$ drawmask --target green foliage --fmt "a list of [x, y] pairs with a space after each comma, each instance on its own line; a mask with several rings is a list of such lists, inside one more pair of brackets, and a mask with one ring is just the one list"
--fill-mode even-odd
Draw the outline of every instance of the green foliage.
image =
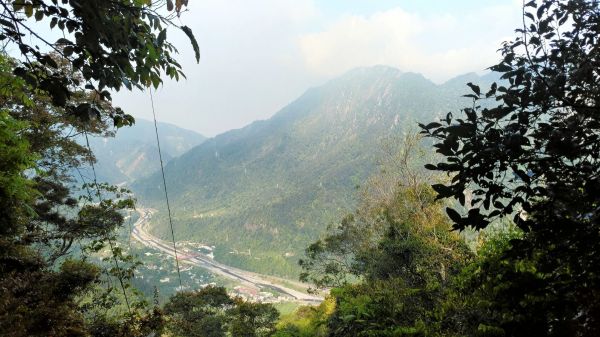
[[339, 289], [332, 293], [337, 299], [336, 313], [329, 322], [330, 336], [428, 336], [443, 335], [435, 331], [439, 329], [440, 323], [436, 314], [440, 315], [438, 293], [427, 289], [411, 288], [400, 278], [394, 278], [383, 281], [375, 281], [357, 285], [349, 285]]
[[234, 336], [249, 337], [264, 337], [271, 336], [275, 329], [275, 323], [280, 315], [272, 305], [268, 304], [246, 302], [240, 299], [232, 299], [226, 292], [225, 288], [209, 286], [198, 291], [190, 292], [180, 292], [174, 295], [165, 306], [165, 313], [167, 317], [167, 330], [174, 336], [189, 337], [187, 336], [208, 337]]
[[[0, 38], [16, 46], [23, 56], [25, 62], [14, 69], [14, 74], [22, 78], [33, 88], [47, 93], [53, 105], [64, 109], [84, 122], [96, 116], [109, 115], [117, 127], [133, 124], [133, 117], [109, 106], [98, 104], [98, 101], [111, 101], [109, 90], [119, 90], [124, 86], [130, 90], [134, 87], [157, 87], [162, 83], [161, 74], [178, 80], [183, 75], [181, 67], [172, 55], [177, 52], [173, 45], [166, 39], [167, 29], [172, 26], [181, 29], [189, 38], [199, 61], [199, 47], [189, 27], [176, 25], [173, 21], [175, 14], [179, 15], [184, 3], [178, 0], [176, 8], [165, 16], [157, 11], [165, 2], [129, 0], [109, 1], [97, 0], [89, 1], [70, 0], [61, 2], [40, 0], [28, 1], [15, 0], [2, 2], [3, 13], [0, 17]], [[56, 41], [49, 41], [47, 36], [32, 27], [32, 20], [46, 23], [52, 30], [59, 30], [64, 36]], [[97, 100], [90, 102], [72, 102], [73, 97], [84, 88], [94, 91]], [[51, 52], [44, 52], [36, 44], [43, 44]], [[68, 63], [70, 71], [62, 71], [62, 63]]]
[[[93, 158], [88, 150], [75, 143], [64, 130], [82, 130], [85, 126], [64, 114], [64, 110], [51, 105], [46, 95], [33, 89], [10, 72], [17, 62], [0, 55], [0, 80], [4, 86], [0, 98], [2, 105], [0, 120], [3, 126], [0, 131], [0, 180], [2, 229], [0, 233], [0, 334], [15, 336], [73, 336], [102, 335], [105, 331], [97, 317], [98, 309], [106, 310], [120, 301], [110, 301], [115, 289], [111, 279], [123, 279], [125, 290], [136, 262], [119, 247], [111, 247], [109, 259], [121, 262], [120, 267], [104, 268], [106, 278], [102, 276], [102, 266], [91, 263], [87, 257], [104, 249], [114, 238], [114, 231], [123, 224], [122, 210], [133, 207], [133, 201], [126, 190], [105, 184], [89, 183], [83, 188], [95, 190], [96, 198], [90, 192], [78, 201], [72, 194], [68, 173], [84, 160]], [[155, 323], [153, 313], [147, 313], [144, 304], [131, 302], [132, 312], [114, 319], [112, 326], [124, 335], [144, 334]], [[107, 127], [101, 120], [88, 125], [90, 132], [101, 133]], [[80, 306], [80, 300], [92, 293], [98, 296], [90, 303]], [[79, 243], [81, 257], [74, 257], [73, 243]], [[96, 291], [103, 284], [107, 285], [106, 290]], [[87, 100], [86, 95], [80, 95], [77, 100]], [[99, 195], [105, 198], [98, 202]]]
[[310, 306], [304, 306], [299, 308], [289, 315], [282, 317], [279, 321], [275, 337], [324, 337], [328, 335], [327, 323], [331, 315], [334, 312], [336, 299], [328, 295], [323, 302], [316, 307]]
[[[394, 148], [403, 160], [388, 162], [381, 170], [387, 174], [377, 174], [365, 186], [360, 207], [352, 214], [346, 217], [322, 239], [313, 244], [306, 250], [307, 258], [301, 260], [300, 264], [304, 270], [302, 278], [320, 287], [342, 286], [352, 280], [352, 275], [370, 280], [401, 277], [413, 284], [418, 284], [427, 273], [445, 278], [455, 265], [469, 255], [468, 249], [455, 233], [449, 233], [447, 220], [443, 212], [444, 204], [435, 199], [435, 193], [424, 181], [440, 179], [428, 175], [413, 165], [422, 159], [420, 137], [410, 133]], [[395, 153], [391, 158], [398, 158]], [[388, 187], [384, 191], [380, 187]]]
[[[133, 124], [133, 118], [111, 105], [108, 90], [122, 87], [159, 85], [161, 72], [177, 79], [181, 73], [177, 63], [169, 54], [175, 50], [165, 39], [165, 33], [158, 42], [154, 32], [169, 24], [169, 18], [154, 15], [153, 3], [146, 1], [62, 1], [16, 1], [2, 4], [3, 12], [0, 16], [0, 38], [8, 44], [17, 45], [23, 57], [22, 63], [0, 54], [0, 225], [0, 335], [23, 336], [146, 336], [151, 333], [160, 333], [162, 320], [159, 310], [153, 310], [143, 301], [135, 300], [128, 283], [138, 262], [115, 243], [116, 232], [123, 224], [123, 211], [134, 207], [130, 191], [99, 182], [95, 179], [85, 179], [79, 201], [75, 196], [71, 175], [85, 162], [94, 162], [94, 156], [90, 149], [76, 142], [76, 136], [101, 135], [111, 134], [109, 122], [117, 127]], [[52, 44], [30, 27], [29, 18], [39, 21], [47, 18], [52, 28], [56, 26], [68, 36]], [[40, 50], [32, 40], [39, 40], [50, 49], [49, 54]], [[97, 255], [104, 255], [104, 264], [91, 262]], [[126, 305], [126, 313], [114, 309], [122, 304]], [[178, 1], [177, 13], [184, 3]]]
[[[361, 277], [363, 281], [332, 290], [331, 294], [336, 298], [336, 310], [328, 322], [330, 336], [438, 336], [447, 335], [452, 332], [452, 320], [445, 301], [455, 289], [452, 281], [469, 259], [471, 255], [463, 242], [455, 235], [448, 232], [449, 224], [444, 221], [445, 226], [427, 228], [426, 223], [412, 222], [399, 222], [390, 215], [386, 215], [387, 225], [377, 245], [364, 251], [355, 252], [356, 266], [353, 271]], [[438, 214], [444, 209], [437, 204]]]
[[0, 111], [0, 210], [0, 233], [6, 235], [14, 235], [18, 227], [14, 224], [21, 220], [18, 218], [25, 215], [23, 207], [34, 195], [31, 182], [22, 175], [25, 170], [33, 167], [35, 157], [29, 151], [29, 143], [24, 139], [18, 135], [25, 127], [25, 123], [17, 121], [13, 118], [5, 111]]
[[168, 317], [167, 328], [174, 336], [183, 336], [216, 337], [225, 336], [226, 326], [228, 320], [227, 311], [233, 307], [234, 301], [229, 297], [224, 288], [209, 286], [197, 292], [180, 292], [173, 296], [165, 306], [165, 313]]
[[21, 336], [45, 336], [49, 335], [62, 336], [83, 336], [87, 335], [83, 318], [78, 311], [74, 309], [74, 296], [91, 285], [97, 279], [99, 272], [97, 267], [81, 261], [65, 261], [57, 272], [43, 270], [43, 264], [36, 255], [22, 251], [10, 251], [10, 246], [3, 247], [2, 261], [19, 256], [20, 260], [9, 265], [5, 261], [2, 265], [2, 275], [0, 282], [2, 303], [0, 309], [3, 314], [0, 319], [0, 335]]
[[270, 304], [255, 303], [238, 300], [235, 307], [231, 311], [232, 320], [230, 329], [232, 336], [249, 337], [265, 337], [272, 336], [275, 331], [276, 322], [279, 317], [278, 311]]
[[[422, 126], [424, 133], [439, 141], [435, 146], [446, 161], [427, 167], [449, 173], [452, 177], [451, 183], [433, 185], [441, 198], [453, 197], [469, 209], [466, 217], [451, 208], [447, 210], [457, 229], [469, 227], [484, 228], [495, 218], [512, 215], [516, 225], [524, 232], [522, 236], [493, 247], [472, 269], [465, 290], [474, 290], [474, 296], [467, 306], [471, 312], [471, 334], [498, 336], [592, 336], [600, 334], [600, 280], [598, 276], [600, 227], [600, 150], [600, 113], [599, 61], [600, 7], [597, 1], [555, 1], [529, 1], [523, 7], [523, 25], [514, 41], [505, 42], [501, 48], [503, 60], [491, 69], [500, 73], [508, 83], [505, 87], [493, 84], [485, 95], [478, 86], [471, 84], [473, 106], [463, 110], [465, 118], [454, 119], [451, 113], [441, 123], [435, 122]], [[490, 99], [498, 104], [489, 109], [481, 106]]]
[[[412, 165], [420, 157], [419, 138], [411, 134], [403, 140], [399, 153], [403, 160], [391, 163], [386, 167], [385, 173], [395, 169], [395, 174], [384, 176], [384, 180], [372, 179], [366, 189], [361, 206], [353, 215], [347, 217], [323, 239], [307, 248], [307, 258], [300, 263], [304, 270], [303, 277], [319, 286], [336, 286], [330, 292], [335, 302], [335, 309], [326, 317], [327, 336], [449, 336], [457, 333], [453, 304], [449, 299], [460, 295], [454, 283], [455, 278], [472, 258], [472, 254], [458, 235], [449, 231], [450, 226], [444, 213], [445, 204], [435, 199], [435, 192], [424, 181], [440, 177], [430, 177]], [[381, 193], [380, 186], [391, 186], [390, 192]]]
[[[430, 119], [452, 107], [457, 108], [469, 100], [459, 98], [462, 88], [456, 80], [438, 86], [417, 74], [401, 72], [392, 68], [380, 66], [353, 70], [321, 87], [310, 90], [268, 120], [254, 123], [242, 129], [231, 131], [208, 140], [167, 165], [166, 174], [173, 210], [175, 230], [178, 240], [190, 240], [216, 246], [215, 259], [226, 264], [245, 269], [295, 278], [300, 273], [297, 262], [305, 247], [319, 238], [327, 226], [338, 222], [341, 217], [356, 207], [360, 193], [355, 187], [379, 171], [376, 161], [386, 155], [385, 143], [407, 131], [415, 121]], [[153, 219], [153, 233], [164, 238], [170, 238], [164, 206], [161, 175], [154, 175], [131, 186], [143, 204], [160, 210]], [[466, 77], [475, 82], [487, 83], [490, 79], [472, 74]]]
[[[465, 118], [454, 119], [451, 113], [441, 122], [422, 125], [424, 133], [439, 141], [435, 146], [446, 161], [428, 168], [450, 173], [454, 178], [451, 183], [433, 186], [441, 198], [452, 197], [466, 205], [465, 191], [470, 189], [473, 196], [467, 206], [471, 207], [466, 218], [451, 210], [449, 214], [459, 230], [471, 225], [483, 229], [493, 217], [514, 214], [514, 220], [524, 231], [534, 225], [521, 217], [521, 211], [531, 212], [534, 204], [541, 200], [554, 203], [562, 210], [561, 201], [552, 196], [584, 190], [590, 202], [578, 206], [582, 214], [595, 209], [600, 186], [597, 177], [600, 155], [597, 145], [600, 141], [600, 118], [597, 112], [600, 99], [600, 87], [597, 80], [600, 57], [597, 40], [590, 37], [599, 35], [600, 12], [597, 1], [555, 1], [528, 2], [524, 9], [523, 25], [514, 41], [505, 42], [501, 49], [503, 57], [501, 62], [489, 69], [502, 74], [502, 78], [508, 82], [506, 86], [494, 83], [485, 94], [479, 87], [471, 83], [473, 106], [462, 110]], [[535, 15], [529, 11], [537, 6]]]
[[[21, 62], [0, 54], [0, 335], [21, 336], [145, 336], [162, 332], [161, 311], [136, 298], [128, 283], [138, 262], [115, 243], [116, 232], [123, 224], [123, 211], [134, 207], [130, 191], [82, 177], [84, 193], [77, 199], [71, 175], [85, 162], [95, 161], [91, 149], [76, 142], [76, 136], [100, 135], [112, 134], [109, 123], [117, 127], [134, 124], [133, 117], [112, 106], [109, 89], [160, 86], [162, 73], [177, 80], [182, 75], [179, 64], [173, 58], [174, 48], [166, 39], [166, 28], [176, 26], [170, 21], [175, 15], [161, 16], [155, 12], [162, 2], [132, 0], [116, 1], [26, 1], [1, 2], [0, 37], [7, 48], [14, 47], [21, 52]], [[50, 43], [41, 32], [31, 28], [33, 20], [47, 22], [51, 29], [61, 30], [64, 37]], [[188, 27], [180, 27], [190, 39], [198, 58], [198, 45]], [[177, 1], [174, 10], [178, 16], [187, 1]], [[93, 263], [99, 254], [112, 264]], [[123, 312], [118, 309], [124, 302], [127, 310]]]
[[[459, 314], [464, 316], [464, 323], [472, 334], [484, 336], [567, 336], [594, 335], [597, 328], [597, 281], [592, 264], [599, 262], [594, 252], [598, 238], [597, 234], [589, 231], [584, 232], [585, 238], [577, 238], [578, 246], [570, 246], [575, 239], [571, 234], [558, 238], [548, 231], [539, 231], [524, 233], [518, 229], [504, 233], [496, 234], [488, 238], [480, 250], [480, 257], [476, 262], [465, 269], [458, 281], [463, 292], [472, 294], [465, 299], [465, 310]], [[571, 223], [570, 226], [581, 226], [581, 223]], [[546, 222], [550, 227], [558, 224]], [[565, 220], [557, 219], [563, 225]]]

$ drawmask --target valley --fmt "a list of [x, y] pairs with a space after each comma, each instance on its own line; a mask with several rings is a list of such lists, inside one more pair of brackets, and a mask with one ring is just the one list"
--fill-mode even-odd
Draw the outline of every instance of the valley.
[[[89, 137], [89, 142], [97, 161], [96, 173], [99, 180], [115, 184], [129, 184], [138, 179], [150, 176], [160, 168], [153, 121], [138, 118], [133, 127], [125, 127], [109, 132], [107, 137]], [[161, 139], [161, 148], [164, 162], [168, 163], [171, 159], [178, 157], [204, 141], [206, 137], [195, 132], [166, 123], [158, 122], [158, 128]], [[91, 167], [80, 168], [82, 175], [92, 177]], [[80, 138], [79, 143], [85, 144], [85, 140]], [[73, 177], [79, 177], [76, 173]]]
[[81, 1], [77, 0], [1, 0], [0, 107], [0, 337], [476, 337], [600, 337], [600, 57], [600, 0], [454, 1], [200, 1], [177, 0]]
[[[276, 277], [258, 274], [225, 265], [215, 261], [208, 255], [182, 247], [181, 243], [177, 243], [178, 248], [177, 255], [180, 264], [186, 264], [203, 268], [214, 274], [231, 280], [240, 284], [233, 289], [251, 300], [275, 303], [286, 302], [293, 302], [306, 305], [314, 305], [319, 303], [324, 299], [320, 296], [312, 295], [300, 290], [308, 288], [308, 284], [303, 284], [296, 281], [282, 279]], [[150, 222], [151, 217], [156, 210], [151, 209], [137, 208], [140, 216], [134, 225], [131, 235], [136, 240], [148, 247], [166, 254], [175, 259], [175, 250], [170, 242], [166, 242], [154, 236], [147, 232]], [[270, 298], [258, 297], [262, 293], [266, 293], [265, 290], [274, 291], [282, 295]]]
[[[183, 154], [170, 160], [164, 169], [172, 208], [176, 240], [202, 241], [216, 246], [214, 254], [216, 260], [229, 266], [297, 280], [299, 273], [298, 261], [304, 254], [304, 249], [322, 235], [326, 228], [338, 222], [355, 207], [360, 185], [379, 170], [377, 162], [384, 155], [385, 147], [394, 144], [407, 132], [416, 129], [417, 123], [438, 118], [468, 102], [468, 98], [462, 98], [467, 82], [486, 84], [494, 79], [493, 73], [483, 76], [470, 73], [437, 85], [418, 73], [404, 72], [386, 65], [354, 69], [317, 87], [311, 88], [268, 119], [254, 122], [243, 128], [229, 131], [206, 140]], [[141, 203], [158, 210], [153, 219], [152, 234], [163, 239], [170, 238], [161, 174], [156, 172], [135, 182], [130, 186]]]

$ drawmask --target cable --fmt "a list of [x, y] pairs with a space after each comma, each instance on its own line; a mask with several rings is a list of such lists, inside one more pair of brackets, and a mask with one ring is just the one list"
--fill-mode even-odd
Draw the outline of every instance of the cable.
[[173, 248], [175, 256], [177, 271], [179, 281], [180, 289], [183, 289], [182, 284], [179, 264], [174, 233], [174, 231], [168, 194], [163, 162], [158, 131], [157, 122], [154, 104], [151, 86], [149, 90], [150, 95], [153, 117], [154, 122], [157, 145], [159, 156], [161, 170], [163, 183], [166, 202], [171, 233], [172, 235]]
[[[117, 259], [114, 252], [114, 246], [108, 234], [106, 238], [112, 253], [113, 260], [118, 271], [118, 278], [125, 300], [126, 304], [129, 314], [131, 314], [131, 310], [127, 294], [124, 286], [123, 279], [122, 270], [121, 270]], [[94, 184], [96, 188], [96, 192], [100, 204], [102, 202], [102, 198], [97, 180], [97, 177], [93, 160], [90, 159], [90, 163], [92, 168]], [[92, 153], [92, 151], [89, 142], [87, 131], [84, 130], [84, 133], [87, 147], [89, 152]]]
[[132, 227], [132, 212], [130, 211], [129, 210], [128, 215], [129, 219], [128, 220], [129, 233], [128, 234], [128, 245], [130, 251], [131, 249], [131, 245]]

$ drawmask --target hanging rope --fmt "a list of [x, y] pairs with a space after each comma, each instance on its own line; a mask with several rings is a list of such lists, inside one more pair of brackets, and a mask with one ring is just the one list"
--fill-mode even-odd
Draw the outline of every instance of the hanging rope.
[[[114, 252], [114, 246], [111, 238], [107, 235], [107, 239], [112, 254], [113, 260], [118, 272], [118, 278], [122, 292], [123, 292], [124, 297], [129, 314], [131, 314], [131, 310], [127, 294], [125, 288], [123, 280], [122, 270], [121, 270], [117, 259]], [[91, 168], [92, 168], [94, 185], [96, 188], [96, 192], [99, 203], [101, 203], [102, 199], [99, 187], [97, 180], [97, 174], [96, 176], [95, 166], [92, 160], [90, 160]], [[87, 147], [89, 152], [92, 153], [92, 151], [89, 142], [87, 131], [84, 131], [85, 138]]]
[[168, 194], [163, 162], [160, 143], [157, 125], [157, 121], [156, 116], [154, 104], [152, 92], [152, 88], [149, 89], [155, 130], [156, 139], [159, 156], [161, 170], [165, 196], [167, 208], [170, 227], [176, 264], [179, 283], [181, 289], [183, 289], [177, 252], [174, 231]]

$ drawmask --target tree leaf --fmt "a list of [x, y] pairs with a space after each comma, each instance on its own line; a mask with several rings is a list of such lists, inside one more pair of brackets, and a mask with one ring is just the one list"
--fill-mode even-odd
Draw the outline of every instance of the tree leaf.
[[423, 129], [429, 130], [434, 128], [438, 128], [442, 126], [443, 125], [437, 122], [432, 122], [426, 125], [422, 125], [421, 123]]
[[163, 44], [166, 39], [166, 35], [167, 31], [165, 27], [159, 34], [157, 38], [157, 45], [160, 47], [162, 47]]
[[40, 21], [44, 18], [44, 14], [43, 11], [39, 10], [37, 11], [36, 11], [35, 15], [35, 19], [36, 21]]
[[189, 38], [195, 53], [195, 57], [197, 62], [201, 61], [200, 60], [200, 53], [199, 46], [194, 35], [193, 35], [192, 31], [189, 27], [185, 26], [180, 27], [182, 30], [188, 37]]
[[473, 92], [478, 96], [480, 96], [481, 92], [479, 86], [473, 84], [473, 83], [470, 82], [466, 84], [473, 90]]
[[175, 10], [179, 13], [184, 5], [187, 6], [188, 2], [188, 0], [176, 0], [175, 5]]
[[451, 220], [457, 224], [458, 224], [462, 221], [462, 217], [461, 216], [457, 211], [449, 207], [447, 207], [446, 210], [447, 215], [449, 216]]

